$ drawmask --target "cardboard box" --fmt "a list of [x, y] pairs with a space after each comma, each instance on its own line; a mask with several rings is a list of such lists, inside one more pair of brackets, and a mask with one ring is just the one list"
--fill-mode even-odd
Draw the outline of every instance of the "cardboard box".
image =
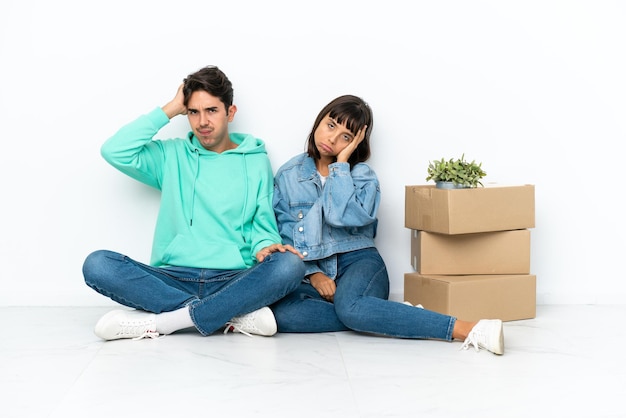
[[416, 230], [421, 230], [446, 234], [460, 234], [535, 228], [535, 210], [534, 185], [510, 186], [489, 186], [467, 189], [456, 189], [450, 190], [438, 189], [433, 185], [423, 185], [421, 186], [406, 186], [405, 193], [405, 227]]
[[457, 275], [478, 274], [530, 274], [530, 230], [519, 230], [450, 235], [423, 231], [413, 230], [411, 236], [411, 263], [416, 272], [423, 274]]
[[504, 321], [508, 321], [535, 318], [536, 314], [536, 275], [474, 275], [455, 276], [421, 275], [417, 273], [406, 273], [404, 279], [404, 299], [413, 304], [421, 304], [426, 309], [453, 316], [463, 320], [474, 321], [481, 319], [500, 319]]

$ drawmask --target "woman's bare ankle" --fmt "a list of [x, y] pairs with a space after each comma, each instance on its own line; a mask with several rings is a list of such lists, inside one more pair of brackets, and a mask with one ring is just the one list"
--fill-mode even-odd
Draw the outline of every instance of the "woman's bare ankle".
[[478, 323], [477, 322], [463, 321], [457, 319], [454, 326], [452, 334], [453, 339], [461, 340], [465, 340], [474, 326]]

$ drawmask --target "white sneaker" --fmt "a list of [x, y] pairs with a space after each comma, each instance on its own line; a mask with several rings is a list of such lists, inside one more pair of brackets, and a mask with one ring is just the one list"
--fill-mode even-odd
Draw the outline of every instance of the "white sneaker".
[[409, 301], [405, 301], [402, 303], [409, 306], [413, 306], [421, 309], [424, 309], [422, 305], [420, 304], [414, 305], [409, 302]]
[[249, 336], [253, 334], [264, 336], [273, 336], [277, 331], [277, 324], [273, 313], [269, 307], [265, 307], [241, 316], [232, 318], [229, 322], [226, 323], [224, 334], [230, 331], [242, 333]]
[[97, 336], [105, 340], [113, 340], [118, 339], [131, 338], [136, 340], [148, 337], [151, 338], [158, 338], [160, 334], [156, 331], [155, 318], [155, 314], [143, 311], [135, 310], [113, 310], [104, 315], [97, 323], [94, 331]]
[[488, 320], [484, 319], [481, 320], [474, 326], [465, 340], [461, 348], [467, 350], [472, 344], [478, 352], [480, 347], [495, 354], [500, 355], [504, 353], [504, 346], [503, 325], [501, 320], [497, 319]]

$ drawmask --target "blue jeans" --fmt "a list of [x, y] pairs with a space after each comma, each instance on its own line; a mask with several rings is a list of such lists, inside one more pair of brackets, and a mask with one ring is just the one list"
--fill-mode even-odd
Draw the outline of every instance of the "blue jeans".
[[454, 317], [388, 300], [389, 294], [389, 280], [385, 264], [377, 250], [372, 248], [338, 254], [338, 270], [334, 303], [328, 302], [309, 283], [301, 283], [297, 290], [271, 306], [276, 318], [279, 332], [329, 332], [350, 330], [400, 338], [452, 340], [452, 331], [456, 321]]
[[242, 270], [216, 270], [180, 267], [155, 267], [140, 263], [124, 255], [112, 251], [101, 250], [91, 253], [86, 259], [83, 266], [83, 274], [87, 285], [103, 295], [123, 305], [137, 309], [155, 313], [174, 311], [187, 305], [193, 322], [202, 335], [208, 335], [223, 327], [231, 318], [245, 314], [269, 305], [295, 290], [303, 278], [305, 269], [303, 261], [295, 254], [288, 252], [283, 253], [279, 252], [272, 253], [261, 262], [250, 268]]

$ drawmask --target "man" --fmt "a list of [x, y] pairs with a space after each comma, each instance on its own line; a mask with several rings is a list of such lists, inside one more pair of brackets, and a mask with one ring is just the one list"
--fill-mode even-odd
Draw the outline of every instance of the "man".
[[[237, 109], [233, 102], [232, 83], [218, 67], [209, 66], [187, 76], [171, 101], [126, 125], [102, 145], [101, 153], [105, 160], [125, 174], [161, 191], [161, 202], [154, 236], [150, 264], [143, 264], [115, 251], [99, 250], [89, 255], [83, 264], [83, 275], [88, 286], [117, 302], [133, 309], [114, 310], [104, 315], [95, 326], [95, 334], [104, 340], [153, 338], [194, 326], [204, 337], [222, 328], [249, 334], [272, 336], [276, 331], [276, 321], [268, 306], [297, 288], [304, 275], [302, 256], [292, 247], [281, 243], [272, 206], [273, 176], [263, 141], [250, 135], [229, 133], [228, 125], [234, 118]], [[184, 138], [158, 140], [153, 137], [174, 117], [187, 114], [192, 131]]]

